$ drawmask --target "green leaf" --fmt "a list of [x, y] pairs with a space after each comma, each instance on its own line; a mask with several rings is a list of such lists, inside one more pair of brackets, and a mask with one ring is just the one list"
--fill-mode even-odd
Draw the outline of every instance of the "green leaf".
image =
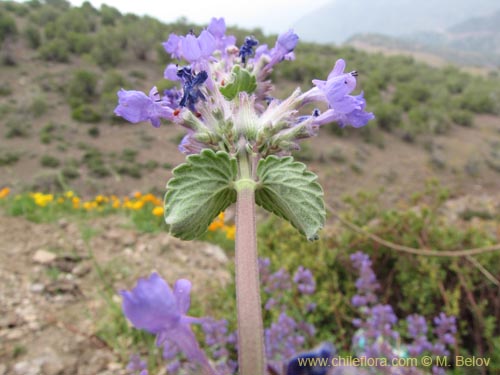
[[187, 162], [176, 167], [173, 171], [173, 176], [167, 184], [167, 192], [165, 198], [165, 220], [169, 227], [169, 232], [174, 236], [186, 240], [194, 239], [203, 234], [216, 216], [230, 205], [236, 201], [236, 193], [233, 184], [237, 174], [237, 162], [225, 152], [220, 151], [216, 153], [212, 150], [206, 149], [199, 154], [187, 156]]
[[275, 156], [270, 156], [259, 162], [257, 173], [260, 180], [256, 192], [256, 203], [271, 212], [287, 220], [310, 240], [318, 239], [317, 232], [324, 226], [326, 215], [323, 197], [323, 192], [315, 174], [307, 170], [305, 164], [294, 161], [293, 157], [279, 158]]
[[256, 90], [257, 86], [256, 81], [256, 77], [247, 70], [246, 69], [242, 69], [239, 65], [235, 65], [232, 71], [232, 81], [224, 86], [220, 88], [220, 92], [229, 100], [234, 99], [238, 93], [244, 91], [250, 94]]

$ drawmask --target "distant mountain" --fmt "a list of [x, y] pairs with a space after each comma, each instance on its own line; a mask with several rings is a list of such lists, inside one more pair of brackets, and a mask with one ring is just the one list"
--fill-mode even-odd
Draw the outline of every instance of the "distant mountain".
[[303, 40], [327, 43], [329, 42], [342, 43], [355, 34], [366, 33], [377, 33], [392, 36], [402, 36], [421, 31], [439, 32], [466, 21], [472, 17], [483, 17], [492, 14], [500, 8], [499, 0], [355, 0], [335, 0], [303, 17], [293, 26]]
[[471, 18], [451, 26], [443, 31], [416, 32], [402, 37], [394, 37], [377, 34], [360, 34], [350, 38], [348, 44], [358, 45], [362, 44], [387, 48], [395, 50], [403, 50], [430, 53], [459, 64], [489, 67], [500, 67], [500, 9], [498, 11], [488, 16]]

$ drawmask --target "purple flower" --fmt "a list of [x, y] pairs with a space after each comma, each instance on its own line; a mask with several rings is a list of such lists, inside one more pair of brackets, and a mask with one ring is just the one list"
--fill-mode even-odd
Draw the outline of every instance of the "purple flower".
[[153, 87], [147, 97], [143, 92], [132, 90], [128, 91], [123, 89], [117, 92], [119, 103], [114, 112], [115, 114], [124, 118], [130, 122], [135, 123], [149, 120], [154, 127], [158, 127], [161, 125], [160, 118], [171, 120], [173, 119], [173, 110], [163, 103], [156, 87]]
[[303, 266], [299, 266], [295, 274], [293, 279], [296, 284], [299, 291], [304, 294], [314, 294], [316, 286], [312, 273], [309, 269], [304, 268]]
[[279, 36], [277, 40], [275, 48], [282, 54], [285, 55], [293, 51], [295, 48], [297, 44], [299, 39], [298, 35], [293, 32], [294, 31], [290, 29], [290, 30], [280, 35]]
[[139, 355], [135, 354], [133, 355], [132, 355], [129, 362], [127, 366], [127, 370], [135, 372], [140, 372], [139, 375], [148, 375], [147, 366], [146, 362], [142, 360], [141, 359]]
[[351, 260], [354, 266], [357, 270], [360, 276], [357, 280], [355, 285], [359, 293], [353, 297], [351, 302], [356, 307], [360, 307], [373, 304], [377, 302], [377, 297], [375, 292], [379, 287], [376, 276], [371, 267], [372, 264], [369, 256], [359, 251], [351, 255]]
[[[374, 118], [373, 113], [365, 112], [366, 101], [363, 97], [363, 93], [356, 96], [349, 95], [356, 87], [356, 82], [357, 72], [344, 73], [345, 63], [344, 59], [338, 59], [326, 81], [312, 80], [319, 92], [311, 89], [311, 94], [318, 94], [329, 104], [329, 109], [319, 116], [317, 118], [315, 122], [320, 125], [335, 121], [342, 127], [349, 125], [356, 127], [361, 127], [367, 124], [367, 122]], [[319, 97], [314, 99], [321, 99]]]
[[278, 321], [273, 323], [270, 328], [266, 329], [264, 334], [265, 340], [265, 346], [266, 354], [268, 359], [283, 359], [291, 357], [301, 348], [305, 341], [304, 336], [298, 334], [298, 326], [296, 321], [283, 312], [279, 316]]
[[199, 99], [205, 100], [205, 96], [203, 94], [200, 89], [203, 83], [207, 80], [208, 76], [207, 71], [202, 71], [197, 74], [195, 74], [190, 66], [186, 66], [178, 70], [177, 75], [181, 80], [183, 84], [183, 88], [184, 92], [183, 96], [179, 104], [182, 107], [187, 107], [194, 112], [195, 110], [194, 106]]
[[180, 37], [177, 35], [173, 33], [171, 33], [167, 41], [163, 43], [164, 49], [169, 53], [170, 53], [172, 58], [180, 59], [182, 56], [182, 39], [185, 37]]
[[191, 329], [190, 324], [195, 323], [200, 323], [200, 319], [190, 317], [186, 315], [190, 305], [191, 282], [185, 279], [176, 280], [173, 291], [169, 286], [157, 273], [153, 273], [148, 279], [139, 279], [135, 288], [130, 291], [122, 291], [121, 295], [123, 299], [122, 307], [125, 315], [136, 328], [143, 329], [156, 335], [158, 346], [173, 343], [179, 347], [189, 360], [197, 362], [208, 367], [208, 361], [201, 350]]
[[188, 133], [182, 138], [181, 142], [178, 147], [179, 151], [186, 155], [197, 154], [201, 152], [205, 147], [207, 146], [200, 142], [195, 139], [195, 134], [193, 131], [189, 130], [188, 129]]
[[226, 28], [225, 22], [224, 18], [212, 18], [210, 23], [207, 29], [214, 38], [215, 40], [215, 48], [225, 53], [225, 49], [229, 46], [236, 44], [236, 38], [233, 36], [225, 36]]
[[284, 268], [282, 268], [277, 271], [269, 276], [265, 289], [266, 292], [271, 293], [277, 291], [282, 292], [291, 288], [290, 276]]
[[214, 38], [211, 33], [204, 29], [198, 37], [196, 37], [190, 33], [182, 40], [181, 45], [182, 51], [182, 55], [184, 59], [191, 63], [197, 62], [201, 60], [205, 60], [209, 59], [216, 47]]
[[[264, 70], [267, 71], [271, 69], [274, 65], [284, 60], [294, 60], [295, 57], [293, 51], [295, 48], [299, 39], [298, 35], [293, 32], [293, 30], [290, 30], [278, 36], [275, 46], [268, 54], [270, 58], [269, 62], [266, 66]], [[263, 50], [258, 51], [259, 55], [266, 55], [266, 49], [261, 49]]]
[[183, 96], [181, 91], [174, 87], [175, 88], [164, 90], [163, 94], [163, 98], [162, 100], [164, 104], [165, 105], [175, 110], [175, 109], [179, 108], [179, 104], [182, 97]]
[[164, 72], [164, 78], [165, 78], [172, 81], [180, 81], [180, 79], [177, 74], [178, 70], [178, 66], [175, 64], [168, 64]]
[[252, 55], [254, 54], [253, 48], [258, 45], [259, 41], [252, 36], [247, 36], [245, 39], [244, 43], [241, 47], [239, 52], [239, 56], [240, 56], [243, 63], [246, 63], [246, 59]]

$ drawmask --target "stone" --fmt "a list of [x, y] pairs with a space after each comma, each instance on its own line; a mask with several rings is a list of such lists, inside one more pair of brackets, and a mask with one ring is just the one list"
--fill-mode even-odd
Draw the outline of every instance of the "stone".
[[45, 375], [60, 375], [64, 372], [65, 368], [64, 364], [60, 361], [57, 360], [57, 358], [50, 358], [50, 360], [47, 360], [42, 366], [42, 374]]
[[39, 283], [32, 283], [29, 288], [30, 292], [35, 293], [42, 293], [44, 291], [45, 287], [43, 284]]
[[91, 270], [91, 268], [89, 264], [85, 263], [82, 263], [78, 265], [72, 270], [72, 272], [75, 276], [80, 277], [84, 276], [90, 272]]
[[226, 264], [229, 260], [227, 256], [222, 248], [216, 245], [212, 244], [206, 244], [206, 246], [202, 249], [203, 253], [210, 257], [211, 257], [221, 264]]
[[56, 259], [57, 255], [53, 253], [45, 250], [37, 250], [34, 255], [32, 259], [35, 263], [46, 265], [50, 264], [52, 262]]

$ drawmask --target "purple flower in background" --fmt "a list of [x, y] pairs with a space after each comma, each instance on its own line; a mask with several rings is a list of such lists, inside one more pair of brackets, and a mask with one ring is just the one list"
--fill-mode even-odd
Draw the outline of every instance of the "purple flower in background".
[[284, 268], [282, 268], [277, 271], [269, 276], [268, 281], [266, 284], [265, 291], [271, 293], [277, 291], [281, 291], [290, 290], [291, 286], [290, 276]]
[[274, 359], [283, 360], [292, 356], [300, 350], [305, 341], [305, 337], [299, 334], [297, 322], [294, 319], [283, 312], [279, 316], [278, 321], [273, 323], [268, 329], [266, 329], [264, 334], [266, 355], [268, 359]]
[[360, 307], [376, 303], [378, 299], [375, 292], [379, 287], [376, 276], [371, 267], [372, 263], [369, 256], [359, 251], [351, 255], [351, 260], [354, 266], [357, 270], [360, 276], [357, 280], [355, 285], [359, 293], [353, 297], [351, 302], [356, 307]]
[[407, 317], [408, 331], [409, 336], [413, 338], [413, 342], [408, 346], [408, 353], [412, 356], [418, 356], [423, 354], [423, 353], [432, 349], [432, 344], [428, 341], [427, 337], [427, 333], [428, 329], [427, 323], [424, 317], [416, 314], [414, 314]]
[[130, 360], [127, 366], [127, 370], [134, 372], [139, 372], [139, 375], [148, 375], [147, 365], [145, 361], [141, 360], [140, 356], [136, 354], [131, 356]]
[[120, 116], [133, 123], [136, 123], [149, 120], [154, 127], [158, 127], [161, 125], [160, 118], [171, 120], [173, 119], [173, 110], [162, 101], [156, 87], [153, 87], [147, 97], [143, 92], [132, 90], [129, 91], [122, 89], [118, 92], [119, 103], [114, 112], [116, 115]]
[[445, 314], [441, 312], [439, 316], [434, 319], [435, 327], [434, 332], [438, 339], [434, 345], [432, 349], [433, 354], [438, 355], [449, 355], [449, 351], [446, 350], [446, 346], [451, 345], [455, 343], [456, 325], [456, 319], [453, 315], [449, 317]]
[[186, 315], [190, 305], [191, 282], [184, 279], [177, 280], [172, 291], [168, 284], [156, 273], [154, 273], [147, 279], [142, 278], [138, 280], [136, 287], [130, 291], [122, 291], [121, 295], [123, 299], [122, 307], [125, 315], [136, 328], [143, 329], [157, 336], [157, 345], [167, 345], [172, 342], [179, 347], [189, 360], [194, 361], [206, 366], [208, 362], [204, 354], [201, 350], [189, 324], [200, 323], [200, 319], [190, 317]]
[[299, 291], [304, 294], [312, 294], [315, 292], [316, 284], [311, 271], [303, 266], [299, 266], [294, 276], [293, 280], [297, 285]]

